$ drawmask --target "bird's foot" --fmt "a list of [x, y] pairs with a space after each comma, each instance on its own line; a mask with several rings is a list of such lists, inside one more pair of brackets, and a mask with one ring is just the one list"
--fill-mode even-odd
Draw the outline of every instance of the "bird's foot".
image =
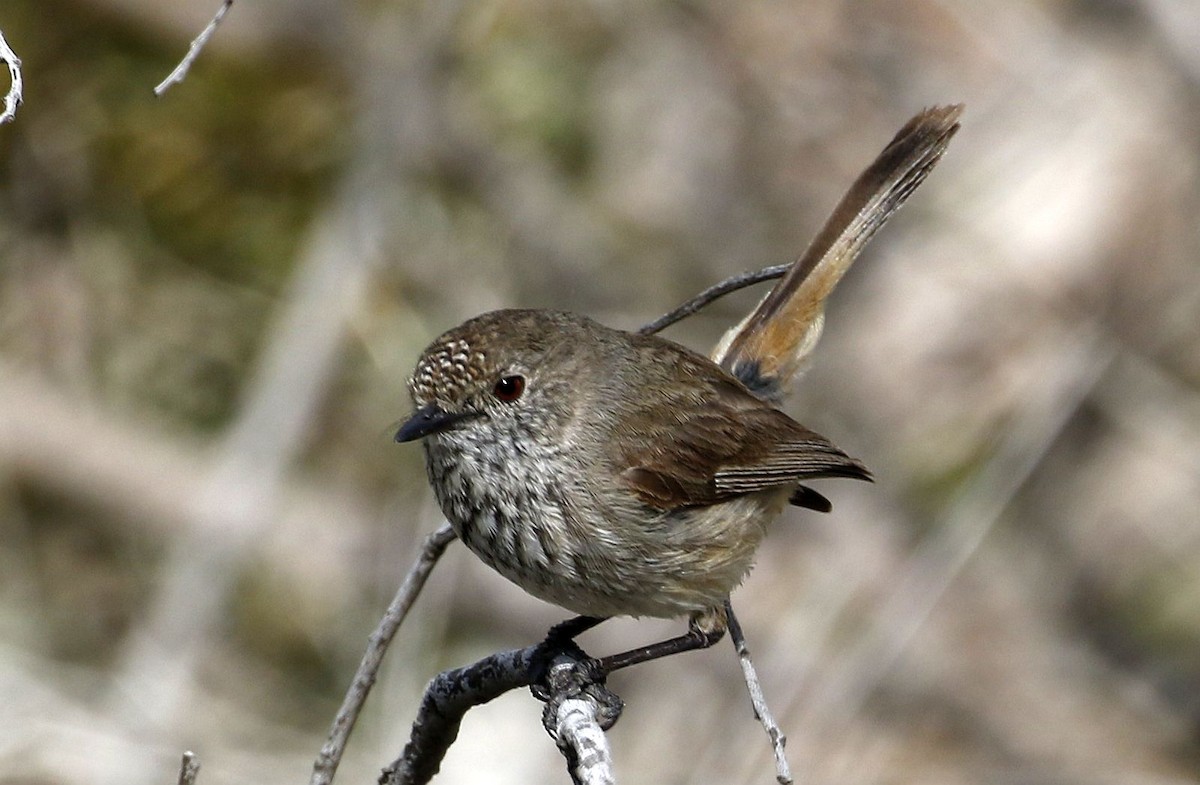
[[553, 627], [539, 647], [530, 665], [531, 691], [535, 697], [544, 702], [543, 722], [548, 732], [555, 736], [556, 721], [562, 702], [571, 699], [588, 698], [595, 706], [597, 720], [603, 730], [607, 730], [615, 724], [623, 708], [623, 701], [606, 687], [607, 672], [600, 661], [587, 655], [574, 641], [574, 637], [599, 622], [589, 617], [579, 617]]

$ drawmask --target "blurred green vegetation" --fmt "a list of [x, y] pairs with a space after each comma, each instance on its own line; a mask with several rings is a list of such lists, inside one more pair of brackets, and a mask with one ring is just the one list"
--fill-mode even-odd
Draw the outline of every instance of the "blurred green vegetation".
[[176, 63], [186, 42], [163, 39], [161, 31], [139, 27], [135, 20], [99, 10], [94, 3], [65, 0], [15, 0], [5, 6], [9, 37], [22, 43], [21, 57], [31, 77], [24, 122], [12, 125], [0, 154], [4, 177], [42, 187], [40, 193], [6, 190], [6, 211], [23, 226], [60, 239], [67, 223], [91, 223], [110, 231], [148, 268], [166, 258], [223, 282], [276, 293], [289, 272], [305, 230], [346, 157], [352, 108], [338, 70], [311, 51], [302, 58], [281, 57], [271, 50], [234, 57], [211, 56], [188, 78], [188, 89], [171, 91], [159, 100], [149, 91]]
[[[80, 309], [78, 328], [89, 332], [86, 375], [112, 400], [211, 431], [228, 422], [272, 304], [288, 277], [315, 211], [319, 210], [346, 158], [352, 111], [338, 70], [318, 57], [284, 58], [271, 51], [207, 57], [182, 89], [157, 99], [150, 91], [180, 56], [186, 45], [115, 11], [105, 12], [94, 3], [53, 0], [16, 0], [5, 5], [6, 35], [20, 47], [29, 86], [20, 122], [7, 127], [0, 151], [0, 176], [12, 185], [0, 197], [0, 236], [6, 237], [8, 274], [0, 277], [0, 288], [12, 286], [0, 336], [0, 346], [30, 364], [53, 368], [57, 357], [32, 325], [46, 308]], [[85, 302], [16, 302], [15, 283], [57, 275], [71, 278]], [[54, 255], [77, 252], [73, 264], [54, 263]]]

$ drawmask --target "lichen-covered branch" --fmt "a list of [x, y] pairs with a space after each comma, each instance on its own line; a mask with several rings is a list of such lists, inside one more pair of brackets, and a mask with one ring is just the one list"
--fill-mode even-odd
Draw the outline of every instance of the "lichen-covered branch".
[[[529, 685], [531, 668], [538, 646], [497, 653], [466, 667], [446, 671], [433, 678], [427, 688], [413, 726], [409, 741], [399, 759], [385, 769], [379, 785], [417, 785], [428, 782], [438, 771], [444, 755], [456, 738], [462, 718], [470, 708], [487, 702], [512, 689]], [[480, 768], [487, 768], [484, 761]]]
[[[618, 720], [623, 703], [603, 685], [603, 679], [592, 679], [590, 668], [578, 667], [590, 661], [586, 654], [572, 645], [548, 652], [548, 642], [492, 655], [471, 665], [440, 673], [427, 687], [408, 742], [399, 758], [384, 770], [379, 785], [424, 785], [436, 774], [449, 747], [455, 740], [463, 717], [469, 709], [488, 702], [512, 689], [536, 685], [535, 695], [547, 702], [542, 722], [563, 752], [573, 781], [587, 785], [603, 785], [613, 783], [611, 757], [603, 733]], [[482, 761], [480, 769], [486, 769], [488, 761]]]
[[577, 785], [615, 785], [610, 748], [597, 714], [597, 704], [593, 700], [585, 698], [571, 698], [559, 703], [555, 727], [556, 742], [568, 760], [568, 765], [573, 782]]

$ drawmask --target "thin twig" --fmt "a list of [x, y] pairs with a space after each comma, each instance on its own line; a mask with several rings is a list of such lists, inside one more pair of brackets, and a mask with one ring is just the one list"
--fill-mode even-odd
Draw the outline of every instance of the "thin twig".
[[769, 737], [775, 761], [778, 782], [782, 785], [792, 785], [793, 781], [785, 754], [786, 738], [773, 716], [768, 706], [740, 624], [735, 615], [730, 601], [726, 600], [725, 606], [729, 633], [740, 661], [754, 713]]
[[188, 51], [184, 57], [171, 73], [160, 83], [154, 89], [155, 95], [160, 97], [172, 86], [185, 78], [190, 68], [232, 5], [235, 0], [224, 0], [212, 19], [197, 37], [192, 41]]
[[755, 284], [782, 277], [793, 264], [789, 263], [768, 267], [757, 271], [744, 273], [730, 277], [706, 289], [670, 312], [639, 329], [638, 334], [654, 334], [693, 314], [722, 296]]
[[195, 785], [198, 774], [201, 765], [192, 751], [185, 751], [182, 756], [181, 764], [178, 779], [177, 781], [178, 785]]
[[426, 538], [417, 561], [410, 570], [384, 616], [369, 640], [368, 646], [351, 685], [335, 718], [328, 737], [314, 764], [311, 785], [328, 785], [336, 772], [349, 738], [376, 677], [386, 649], [415, 601], [430, 573], [447, 546], [455, 537], [453, 529], [446, 523]]
[[23, 101], [23, 80], [20, 60], [10, 47], [0, 31], [0, 60], [6, 63], [9, 71], [11, 86], [4, 100], [4, 109], [0, 116], [0, 125], [14, 120], [17, 109]]

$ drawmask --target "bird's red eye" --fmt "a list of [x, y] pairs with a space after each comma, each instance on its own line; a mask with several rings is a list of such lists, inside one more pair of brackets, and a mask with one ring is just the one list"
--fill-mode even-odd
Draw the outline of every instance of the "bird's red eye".
[[517, 375], [504, 377], [496, 382], [493, 388], [493, 393], [496, 398], [503, 402], [509, 403], [515, 401], [520, 398], [524, 391], [525, 387], [525, 381], [524, 377]]

